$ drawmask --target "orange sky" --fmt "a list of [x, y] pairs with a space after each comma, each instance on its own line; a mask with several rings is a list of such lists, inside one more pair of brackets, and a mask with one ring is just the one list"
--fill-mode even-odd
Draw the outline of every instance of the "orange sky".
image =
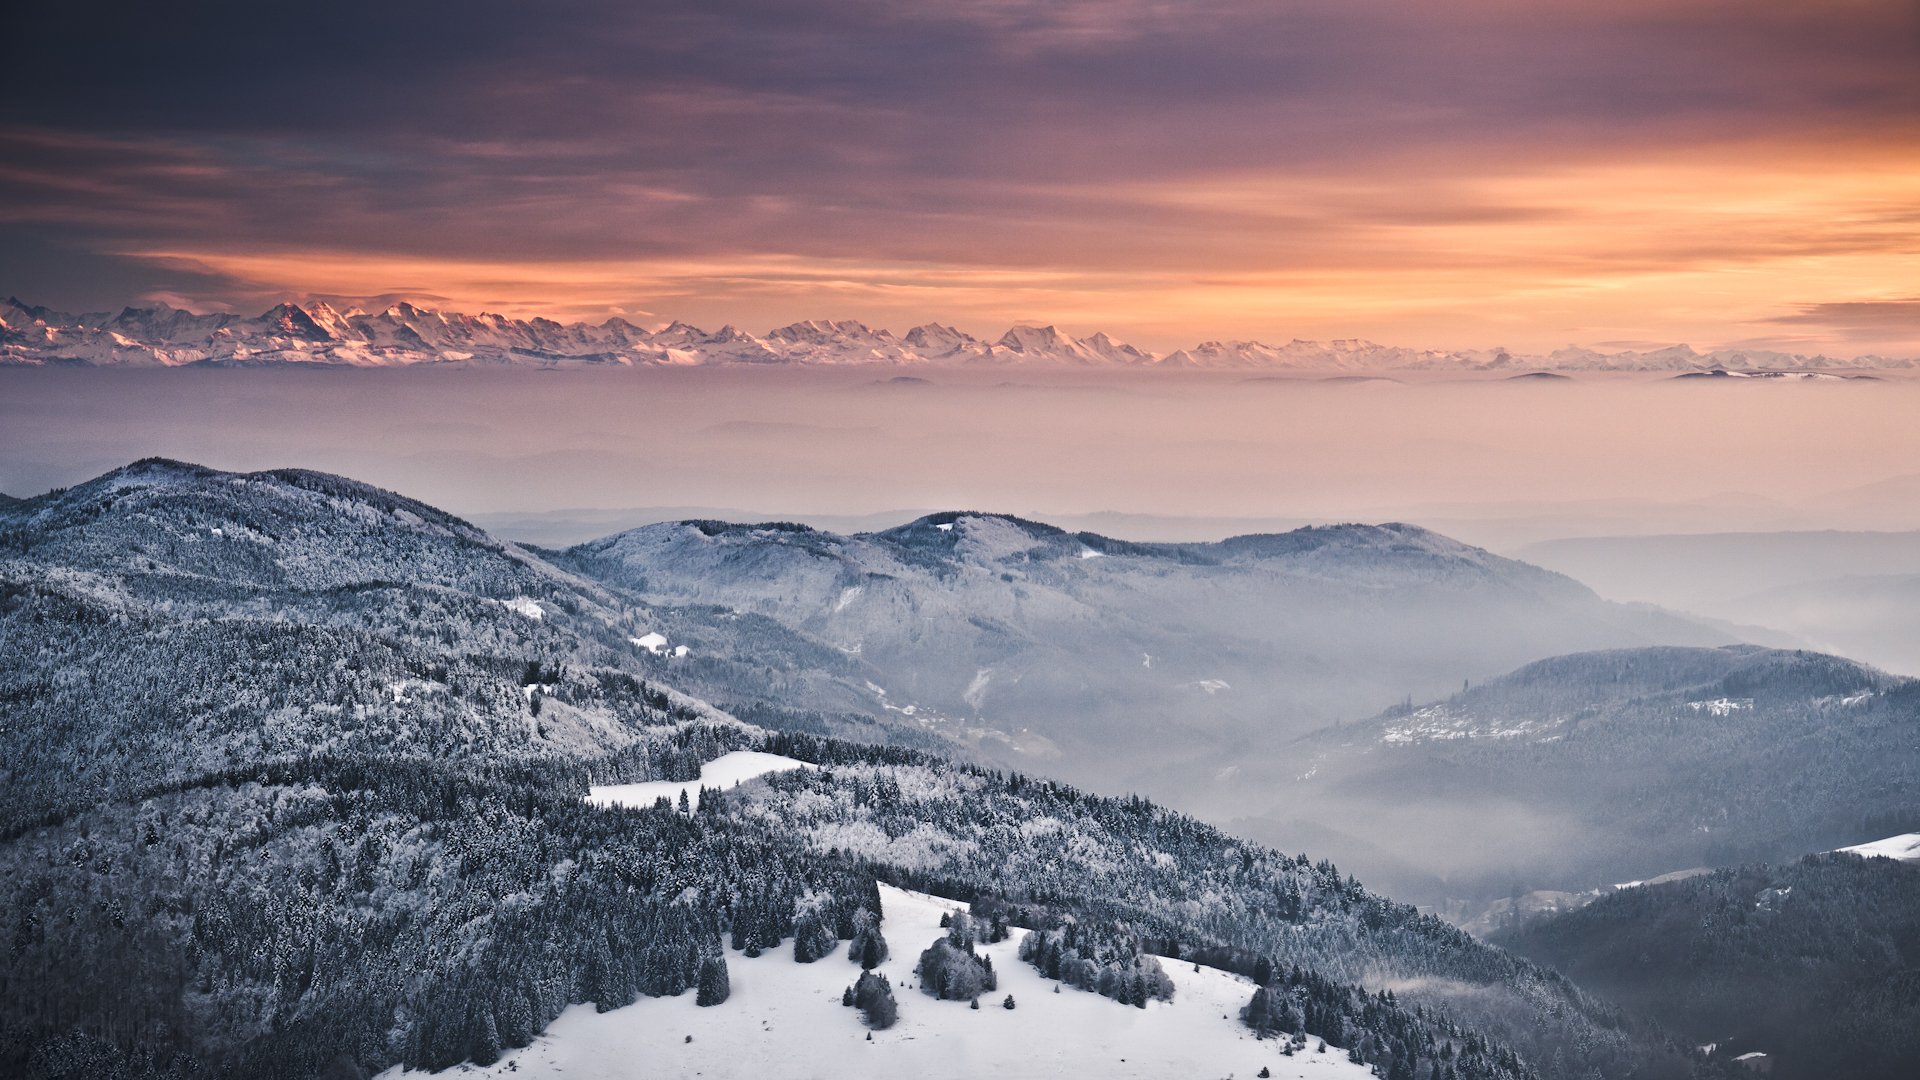
[[1908, 3], [1464, 3], [1443, 12], [1410, 3], [1157, 3], [729, 4], [567, 5], [540, 16], [491, 0], [470, 6], [472, 25], [422, 24], [404, 51], [331, 28], [210, 17], [195, 25], [130, 25], [81, 56], [50, 55], [0, 79], [0, 286], [28, 300], [84, 309], [147, 299], [244, 310], [311, 293], [565, 318], [673, 318], [759, 330], [802, 317], [851, 317], [897, 328], [938, 320], [984, 335], [1029, 320], [1170, 350], [1206, 338], [1365, 338], [1418, 347], [1748, 345], [1802, 352], [1920, 354], [1920, 5]]

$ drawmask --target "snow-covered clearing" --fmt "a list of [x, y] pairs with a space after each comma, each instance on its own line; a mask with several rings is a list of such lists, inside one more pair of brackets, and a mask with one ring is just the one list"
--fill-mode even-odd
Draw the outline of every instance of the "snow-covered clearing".
[[1838, 849], [1841, 852], [1857, 854], [1867, 857], [1886, 857], [1901, 861], [1920, 861], [1920, 833], [1909, 833], [1886, 838], [1881, 840]]
[[812, 764], [788, 757], [754, 751], [734, 751], [703, 765], [699, 781], [663, 781], [590, 787], [587, 802], [602, 806], [650, 807], [663, 796], [676, 805], [683, 791], [692, 802], [702, 787], [725, 789], [769, 773], [800, 768], [817, 768]]
[[[678, 1077], [879, 1080], [992, 1077], [996, 1080], [1255, 1077], [1264, 1065], [1277, 1077], [1362, 1080], [1373, 1075], [1334, 1046], [1316, 1053], [1317, 1039], [1291, 1058], [1281, 1055], [1282, 1041], [1257, 1041], [1236, 1018], [1253, 991], [1248, 980], [1213, 969], [1163, 961], [1177, 988], [1173, 1003], [1153, 1002], [1144, 1010], [1056, 984], [1016, 957], [1021, 930], [1006, 942], [982, 946], [999, 978], [999, 988], [974, 1011], [964, 1002], [938, 1001], [918, 991], [911, 973], [920, 952], [943, 933], [938, 918], [964, 904], [882, 886], [883, 928], [893, 957], [879, 969], [893, 984], [900, 1011], [896, 1026], [869, 1034], [856, 1010], [839, 1003], [860, 970], [845, 958], [845, 945], [813, 964], [794, 963], [790, 945], [753, 959], [729, 951], [731, 998], [719, 1007], [698, 1008], [692, 990], [673, 998], [647, 999], [600, 1015], [587, 1005], [571, 1007], [533, 1044], [484, 1069], [463, 1068], [461, 1074], [599, 1080]], [[1016, 1000], [1014, 1011], [1001, 1007], [1008, 993]]]
[[510, 610], [525, 617], [536, 620], [544, 619], [544, 609], [537, 601], [524, 597], [518, 597], [500, 602]]

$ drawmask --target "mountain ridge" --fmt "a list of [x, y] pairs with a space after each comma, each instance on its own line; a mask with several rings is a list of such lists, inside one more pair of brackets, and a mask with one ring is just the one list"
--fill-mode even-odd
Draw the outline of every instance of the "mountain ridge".
[[[1379, 849], [1321, 843], [1374, 881], [1405, 880], [1395, 891], [1436, 905], [1510, 897], [1512, 888], [1581, 891], [1692, 867], [1775, 861], [1874, 839], [1913, 827], [1912, 796], [1920, 787], [1920, 682], [1844, 658], [1803, 650], [1734, 645], [1713, 648], [1664, 646], [1593, 651], [1547, 658], [1425, 704], [1405, 703], [1367, 720], [1331, 726], [1281, 747], [1288, 776], [1266, 788], [1276, 800], [1268, 835], [1284, 834], [1290, 819], [1320, 822]], [[1442, 868], [1423, 855], [1443, 843], [1449, 856]], [[1468, 922], [1475, 908], [1463, 906], [1452, 913]]]
[[1407, 695], [1437, 693], [1561, 651], [1655, 643], [1722, 644], [1736, 638], [1676, 616], [1606, 603], [1576, 581], [1410, 525], [1332, 525], [1197, 543], [1138, 543], [1001, 514], [942, 510], [889, 529], [846, 535], [790, 524], [656, 523], [550, 553], [555, 562], [580, 575], [661, 604], [708, 603], [769, 618], [857, 659], [871, 671], [870, 706], [947, 731], [972, 729], [991, 741], [979, 750], [1011, 765], [1043, 759], [1070, 778], [1165, 794], [1204, 789], [1197, 779], [1237, 760], [1243, 741], [1269, 742], [1340, 719], [1372, 714]]
[[1920, 359], [1871, 356], [1840, 358], [1750, 349], [1694, 350], [1684, 345], [1610, 353], [1572, 345], [1543, 355], [1523, 355], [1501, 348], [1459, 350], [1415, 349], [1346, 338], [1325, 343], [1297, 339], [1278, 346], [1255, 341], [1209, 341], [1163, 354], [1138, 349], [1099, 331], [1078, 338], [1050, 325], [1017, 324], [991, 341], [934, 322], [898, 334], [854, 320], [809, 319], [755, 335], [730, 324], [712, 332], [678, 321], [652, 331], [616, 316], [597, 324], [432, 310], [402, 300], [377, 311], [339, 310], [325, 300], [283, 301], [255, 318], [225, 313], [198, 314], [168, 305], [71, 314], [9, 298], [0, 303], [0, 366], [74, 365], [103, 367], [252, 366], [293, 364], [373, 368], [430, 365], [775, 366], [1015, 366], [1171, 370], [1255, 370], [1345, 374], [1386, 371], [1530, 373], [1540, 371], [1710, 373], [1768, 373], [1915, 367]]

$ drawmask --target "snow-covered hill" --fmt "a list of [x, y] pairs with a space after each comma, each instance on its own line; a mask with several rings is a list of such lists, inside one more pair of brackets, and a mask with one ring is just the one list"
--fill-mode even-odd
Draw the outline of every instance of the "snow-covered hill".
[[[840, 998], [861, 970], [847, 961], [843, 946], [811, 964], [799, 964], [785, 948], [750, 958], [729, 952], [731, 995], [721, 1006], [699, 1008], [691, 991], [599, 1013], [590, 1005], [571, 1006], [531, 1045], [469, 1075], [588, 1080], [693, 1077], [750, 1080], [880, 1080], [884, 1078], [1034, 1080], [1161, 1080], [1172, 1077], [1254, 1077], [1265, 1067], [1273, 1076], [1335, 1080], [1372, 1077], [1370, 1068], [1350, 1062], [1344, 1050], [1312, 1040], [1305, 1050], [1285, 1056], [1286, 1040], [1259, 1040], [1237, 1017], [1255, 989], [1243, 976], [1169, 960], [1162, 963], [1176, 987], [1174, 999], [1137, 1008], [1048, 980], [1017, 956], [1023, 929], [1004, 942], [979, 947], [993, 963], [1000, 987], [975, 1010], [966, 1002], [937, 1000], [918, 991], [913, 967], [921, 950], [943, 934], [941, 915], [968, 908], [964, 903], [882, 885], [883, 929], [894, 949], [891, 958], [876, 969], [894, 985], [900, 1018], [892, 1028], [871, 1032]], [[389, 1080], [424, 1074], [395, 1069], [381, 1075]]]
[[1210, 341], [1164, 354], [1143, 351], [1099, 331], [1079, 339], [1052, 326], [1017, 325], [990, 342], [941, 324], [920, 325], [901, 335], [850, 320], [806, 320], [755, 335], [730, 324], [712, 332], [678, 321], [652, 331], [618, 317], [596, 324], [430, 310], [403, 301], [378, 311], [339, 310], [322, 300], [280, 304], [257, 317], [189, 312], [162, 304], [113, 312], [66, 313], [11, 298], [0, 302], [0, 365], [144, 366], [302, 364], [367, 367], [455, 364], [724, 365], [985, 364], [1184, 369], [1254, 369], [1325, 373], [1392, 370], [1457, 372], [1646, 371], [1705, 374], [1806, 375], [1829, 369], [1907, 368], [1917, 360], [1866, 356], [1847, 359], [1747, 350], [1696, 351], [1684, 345], [1643, 352], [1604, 353], [1574, 346], [1541, 356], [1515, 354], [1500, 348], [1469, 350], [1412, 349], [1352, 339], [1323, 342], [1296, 340], [1278, 346], [1255, 341]]
[[[718, 604], [771, 619], [829, 645], [873, 671], [866, 708], [913, 720], [1023, 768], [1035, 764], [1083, 782], [1120, 784], [1164, 797], [1214, 787], [1205, 776], [1246, 760], [1245, 739], [1263, 743], [1337, 719], [1369, 715], [1410, 693], [1437, 694], [1557, 652], [1661, 642], [1724, 644], [1721, 633], [1677, 618], [1606, 603], [1576, 582], [1409, 525], [1335, 525], [1200, 544], [1138, 544], [1004, 515], [949, 511], [876, 533], [847, 536], [790, 524], [734, 525], [710, 521], [664, 522], [577, 546], [557, 559], [580, 574], [668, 605]], [[1175, 761], [1200, 774], [1165, 775]]]

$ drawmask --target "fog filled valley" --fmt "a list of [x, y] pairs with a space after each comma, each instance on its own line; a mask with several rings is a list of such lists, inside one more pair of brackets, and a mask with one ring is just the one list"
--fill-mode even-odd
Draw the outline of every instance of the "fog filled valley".
[[[0, 930], [0, 1071], [27, 1076], [359, 1076], [470, 1065], [517, 1075], [1168, 1075], [1178, 1062], [1236, 1076], [1380, 1075], [1398, 1080], [1749, 1076], [1908, 1076], [1920, 1063], [1920, 902], [1908, 834], [1920, 834], [1920, 627], [1900, 598], [1916, 573], [1919, 383], [1630, 379], [1405, 381], [873, 367], [850, 370], [0, 371]], [[1046, 1056], [1003, 1051], [1051, 1036]]]
[[709, 517], [741, 521], [795, 520], [845, 532], [884, 529], [941, 509], [1004, 512], [1139, 542], [1211, 540], [1313, 524], [1405, 521], [1510, 555], [1535, 542], [1569, 537], [1802, 530], [1920, 530], [1919, 380], [1892, 372], [1882, 381], [1689, 380], [1635, 373], [1542, 381], [1414, 373], [1396, 378], [1212, 371], [1166, 372], [1003, 366], [934, 369], [880, 365], [800, 369], [739, 365], [682, 369], [464, 368], [341, 370], [284, 364], [242, 369], [8, 368], [0, 401], [0, 490], [16, 496], [76, 482], [153, 453], [235, 470], [296, 466], [342, 474], [423, 498], [512, 539], [562, 547], [656, 521]]

